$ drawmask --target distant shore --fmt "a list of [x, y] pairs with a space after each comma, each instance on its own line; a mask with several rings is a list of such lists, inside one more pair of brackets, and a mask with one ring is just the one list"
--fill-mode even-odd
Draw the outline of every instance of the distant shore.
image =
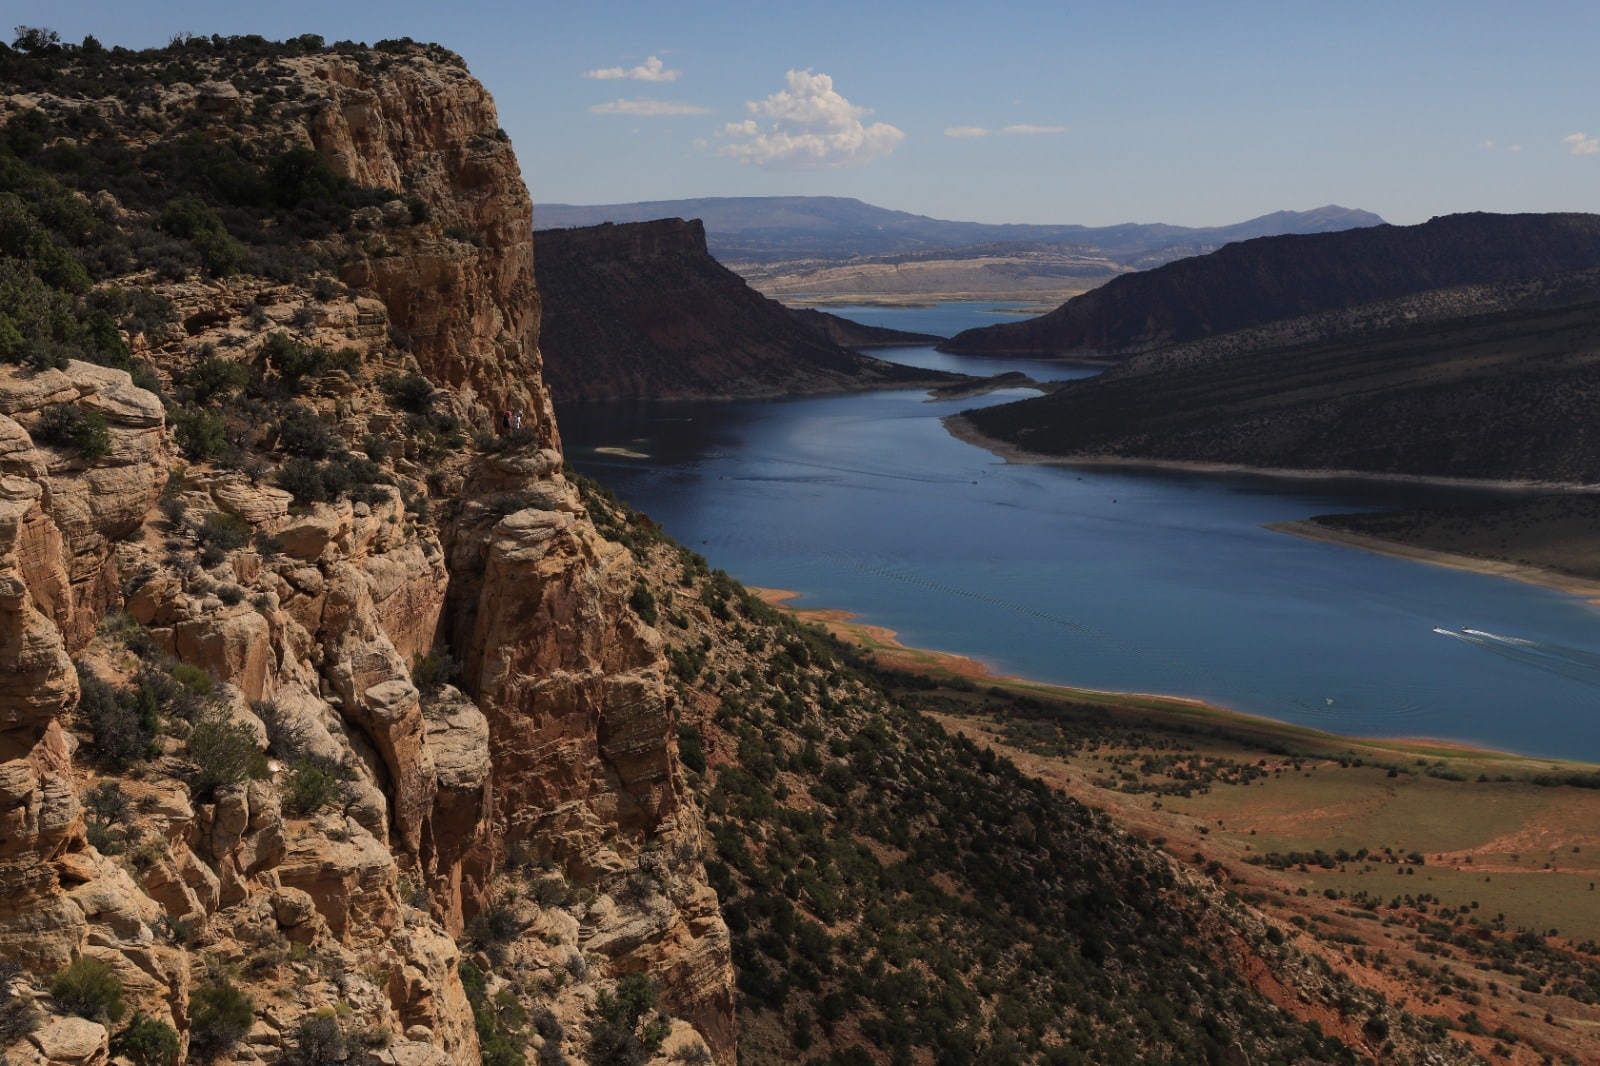
[[[1031, 452], [980, 432], [962, 415], [949, 415], [941, 421], [954, 438], [987, 450], [1010, 463], [1159, 469], [1205, 474], [1246, 474], [1297, 480], [1360, 480], [1489, 490], [1593, 493], [1594, 487], [1568, 483], [1455, 478], [1342, 470], [1332, 471], [1261, 467], [1247, 465], [1102, 456], [1056, 456]], [[1511, 579], [1578, 596], [1600, 606], [1600, 581], [1578, 577], [1547, 568], [1425, 548], [1390, 539], [1335, 529], [1309, 520], [1266, 524], [1268, 530], [1399, 558]]]
[[1569, 482], [1546, 482], [1527, 480], [1464, 478], [1337, 469], [1321, 470], [1254, 466], [1247, 464], [1098, 455], [1061, 456], [1029, 451], [983, 433], [961, 414], [953, 414], [940, 419], [946, 430], [958, 440], [982, 448], [1011, 463], [1043, 465], [1120, 467], [1134, 469], [1157, 469], [1206, 474], [1244, 474], [1294, 480], [1355, 480], [1487, 490], [1594, 493], [1595, 486]]
[[1308, 520], [1267, 524], [1264, 528], [1308, 539], [1357, 548], [1378, 554], [1510, 579], [1581, 597], [1600, 606], [1600, 581], [1566, 574], [1546, 568], [1436, 550], [1412, 545], [1397, 541], [1333, 528]]

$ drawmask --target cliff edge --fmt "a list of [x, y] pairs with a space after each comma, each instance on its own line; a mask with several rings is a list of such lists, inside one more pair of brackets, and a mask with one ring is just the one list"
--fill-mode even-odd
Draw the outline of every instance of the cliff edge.
[[[561, 470], [560, 445], [540, 364], [529, 198], [489, 97], [451, 52], [402, 40], [372, 48], [196, 36], [152, 52], [66, 47], [44, 37], [4, 56], [0, 157], [23, 194], [5, 193], [7, 281], [37, 298], [0, 316], [0, 661], [0, 942], [10, 1062], [102, 1062], [138, 1039], [195, 1061], [309, 1061], [318, 1048], [367, 1063], [470, 1063], [504, 1045], [580, 1054], [599, 1030], [731, 1061], [733, 999], [728, 937], [699, 857], [700, 816], [682, 781], [660, 640], [628, 606], [634, 567], [626, 551], [599, 538]], [[619, 1023], [594, 1004], [644, 978], [662, 1002]], [[50, 308], [89, 328], [50, 333]], [[520, 413], [515, 435], [495, 435], [497, 414]], [[537, 988], [538, 1012], [511, 1008]]]

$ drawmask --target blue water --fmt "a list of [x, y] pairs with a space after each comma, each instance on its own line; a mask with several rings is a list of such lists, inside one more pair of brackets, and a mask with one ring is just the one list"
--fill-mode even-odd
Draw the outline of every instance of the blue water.
[[[1351, 735], [1437, 737], [1527, 753], [1600, 761], [1600, 613], [1579, 599], [1511, 581], [1414, 563], [1269, 532], [1262, 523], [1461, 496], [1456, 492], [1365, 482], [1324, 482], [1009, 464], [947, 435], [937, 418], [958, 409], [1028, 395], [1022, 391], [951, 403], [932, 403], [913, 391], [760, 403], [587, 406], [558, 411], [569, 460], [746, 584], [799, 590], [804, 605], [844, 608], [916, 645], [972, 655], [1002, 672], [1084, 687], [1193, 696], [1227, 707]], [[928, 331], [915, 309], [875, 310], [875, 323]], [[981, 360], [982, 373], [1023, 367], [1007, 361]], [[648, 458], [626, 458], [597, 448], [625, 448]]]

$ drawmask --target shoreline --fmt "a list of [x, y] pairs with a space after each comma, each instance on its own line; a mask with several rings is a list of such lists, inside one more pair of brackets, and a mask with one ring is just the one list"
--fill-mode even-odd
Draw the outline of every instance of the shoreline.
[[1501, 768], [1516, 764], [1531, 772], [1565, 769], [1595, 770], [1600, 763], [1542, 757], [1490, 748], [1460, 740], [1411, 736], [1375, 738], [1343, 735], [1215, 705], [1197, 698], [1168, 694], [1115, 691], [1083, 688], [998, 673], [982, 661], [960, 653], [906, 646], [889, 627], [856, 621], [857, 615], [846, 609], [796, 607], [792, 602], [803, 594], [792, 590], [749, 587], [759, 599], [852, 644], [890, 668], [936, 675], [943, 673], [970, 681], [1104, 706], [1111, 712], [1152, 714], [1187, 721], [1196, 720], [1278, 739], [1291, 738], [1337, 750], [1398, 754], [1413, 757], [1464, 759]]
[[1592, 605], [1600, 606], [1600, 580], [1582, 578], [1546, 568], [1449, 552], [1412, 545], [1402, 542], [1324, 526], [1309, 519], [1266, 524], [1263, 528], [1301, 538], [1355, 548], [1377, 554], [1522, 582], [1582, 598]]
[[1107, 455], [1059, 456], [1029, 451], [979, 432], [961, 413], [941, 417], [941, 423], [953, 438], [988, 451], [1009, 463], [1025, 465], [1095, 466], [1164, 470], [1204, 474], [1240, 474], [1282, 479], [1325, 481], [1358, 480], [1494, 491], [1587, 494], [1600, 493], [1600, 486], [1570, 482], [1452, 477], [1349, 470], [1323, 470], [1253, 466], [1248, 464], [1113, 456]]
[[[1202, 474], [1237, 474], [1296, 480], [1356, 480], [1512, 492], [1592, 494], [1598, 490], [1593, 486], [1574, 483], [1455, 478], [1422, 475], [1386, 474], [1357, 471], [1322, 471], [1175, 460], [1137, 459], [1110, 456], [1063, 457], [1031, 452], [979, 432], [960, 414], [946, 416], [940, 421], [953, 438], [991, 452], [1008, 463], [1040, 465], [1120, 467], [1131, 469], [1153, 469]], [[1567, 574], [1547, 568], [1450, 552], [1323, 526], [1310, 519], [1266, 523], [1262, 528], [1279, 533], [1421, 563], [1508, 579], [1582, 598], [1591, 605], [1600, 606], [1600, 581]]]

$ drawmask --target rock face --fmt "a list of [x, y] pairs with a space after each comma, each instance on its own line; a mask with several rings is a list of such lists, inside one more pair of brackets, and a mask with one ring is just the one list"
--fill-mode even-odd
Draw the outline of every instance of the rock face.
[[490, 96], [459, 62], [441, 61], [435, 49], [430, 56], [400, 56], [378, 75], [358, 62], [325, 57], [300, 61], [300, 69], [323, 98], [310, 121], [311, 140], [335, 171], [365, 186], [405, 190], [429, 206], [441, 224], [437, 237], [414, 243], [402, 256], [372, 256], [345, 268], [344, 281], [376, 289], [394, 327], [408, 335], [424, 374], [437, 383], [454, 387], [486, 430], [494, 414], [509, 408], [523, 411], [539, 447], [557, 447], [556, 428], [540, 378], [539, 329], [540, 298], [535, 286], [532, 247], [532, 204]]
[[1579, 214], [1513, 215], [1461, 214], [1407, 227], [1377, 226], [1334, 233], [1264, 237], [1229, 245], [1215, 252], [1113, 280], [1036, 319], [965, 331], [940, 347], [947, 351], [1119, 357], [1264, 323], [1462, 285], [1513, 281], [1600, 265], [1600, 216]]
[[[255, 1006], [255, 1025], [234, 1053], [236, 1061], [272, 1061], [292, 1045], [298, 1024], [336, 1003], [373, 1037], [370, 1062], [465, 1064], [479, 1061], [479, 1038], [456, 938], [490, 971], [506, 949], [474, 923], [536, 875], [563, 885], [526, 916], [553, 939], [509, 951], [532, 967], [561, 967], [569, 1044], [581, 1048], [593, 995], [623, 973], [652, 973], [680, 1021], [675, 1038], [733, 1060], [730, 942], [698, 856], [702, 822], [684, 788], [660, 638], [629, 609], [633, 557], [599, 538], [561, 472], [559, 440], [541, 370], [529, 198], [486, 91], [444, 50], [400, 42], [377, 54], [294, 46], [257, 59], [226, 50], [196, 59], [207, 80], [153, 96], [90, 102], [140, 136], [178, 120], [208, 131], [255, 115], [267, 150], [300, 144], [341, 178], [383, 190], [330, 237], [341, 281], [275, 281], [248, 273], [158, 281], [139, 275], [182, 327], [126, 338], [185, 419], [220, 408], [196, 397], [202, 368], [233, 361], [253, 377], [248, 416], [217, 415], [236, 450], [227, 463], [177, 462], [179, 440], [161, 399], [122, 371], [79, 362], [41, 371], [0, 364], [0, 959], [19, 962], [39, 989], [73, 959], [92, 954], [118, 975], [131, 1006], [191, 1039], [190, 996], [229, 965]], [[105, 1062], [107, 1029], [56, 1017], [9, 1053], [18, 1061]], [[358, 469], [363, 484], [313, 494], [279, 487], [293, 454], [313, 470]], [[293, 349], [341, 354], [292, 380], [265, 353], [291, 335]], [[476, 450], [468, 438], [508, 408], [524, 412], [524, 433]], [[648, 900], [618, 890], [662, 853], [679, 856]], [[104, 448], [62, 442], [63, 410], [105, 427]], [[286, 441], [295, 418], [325, 428], [311, 446]], [[39, 106], [70, 112], [83, 102], [52, 97]]]
[[698, 220], [664, 219], [657, 221], [538, 232], [539, 287], [545, 301], [541, 344], [545, 353], [545, 381], [557, 402], [637, 398], [666, 399], [762, 397], [949, 382], [955, 375], [912, 369], [850, 352], [822, 334], [802, 325], [781, 305], [760, 295], [707, 253], [704, 227]]

